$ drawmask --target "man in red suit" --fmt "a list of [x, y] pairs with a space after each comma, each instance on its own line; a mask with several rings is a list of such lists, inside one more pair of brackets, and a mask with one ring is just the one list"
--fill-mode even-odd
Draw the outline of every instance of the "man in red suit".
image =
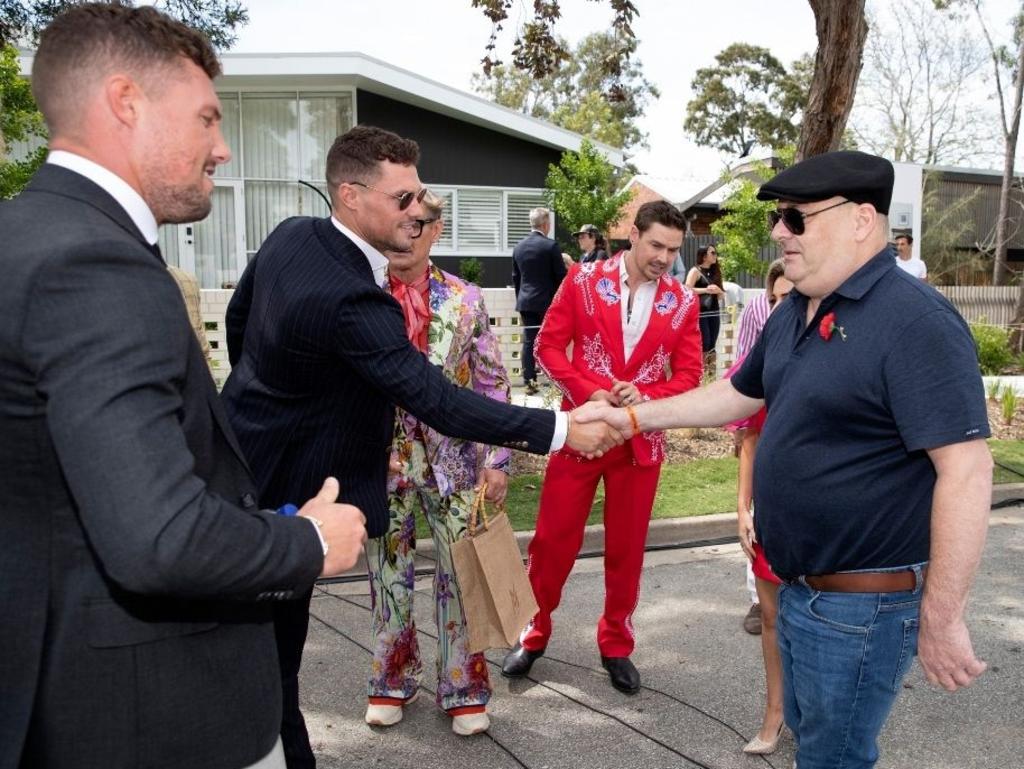
[[[591, 399], [624, 406], [681, 393], [698, 385], [701, 374], [701, 339], [697, 321], [700, 307], [693, 292], [667, 273], [681, 246], [686, 222], [678, 209], [663, 200], [640, 206], [630, 233], [631, 249], [606, 261], [574, 265], [562, 283], [546, 315], [536, 342], [536, 354], [543, 371], [564, 392], [563, 409], [571, 409]], [[664, 454], [664, 433], [642, 433], [597, 459], [589, 460], [568, 448], [551, 454], [541, 495], [536, 534], [529, 547], [529, 576], [540, 609], [505, 660], [501, 672], [507, 677], [524, 677], [545, 649], [552, 630], [551, 618], [582, 542], [584, 527], [599, 480], [605, 482], [605, 609], [598, 627], [598, 646], [613, 687], [630, 695], [640, 689], [640, 675], [629, 659], [635, 645], [631, 617], [637, 603], [646, 535]], [[572, 343], [572, 361], [565, 353]]]

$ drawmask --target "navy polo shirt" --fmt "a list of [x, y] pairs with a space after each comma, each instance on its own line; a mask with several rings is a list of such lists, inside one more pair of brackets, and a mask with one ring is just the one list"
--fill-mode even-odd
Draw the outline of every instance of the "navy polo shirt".
[[[796, 292], [772, 313], [757, 344], [731, 382], [741, 394], [766, 400], [768, 417], [756, 451], [754, 488], [756, 533], [770, 563], [780, 577], [891, 567], [926, 561], [929, 557], [931, 504], [936, 475], [926, 450], [990, 435], [976, 349], [968, 327], [952, 305], [932, 287], [897, 268], [888, 246], [823, 300], [810, 324], [805, 323], [808, 299]], [[820, 322], [831, 312], [838, 328], [827, 342], [819, 333]]]

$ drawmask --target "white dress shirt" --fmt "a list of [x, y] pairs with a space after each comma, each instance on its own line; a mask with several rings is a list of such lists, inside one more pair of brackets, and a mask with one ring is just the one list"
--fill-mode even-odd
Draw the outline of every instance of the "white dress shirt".
[[[620, 260], [619, 274], [620, 280], [622, 330], [625, 361], [628, 362], [634, 350], [649, 324], [658, 282], [658, 280], [643, 281], [633, 291], [629, 285], [629, 278], [626, 263], [627, 258], [633, 258], [627, 251]], [[628, 305], [632, 294], [632, 308]]]
[[[387, 278], [388, 259], [377, 249], [358, 236], [349, 228], [332, 215], [331, 220], [334, 226], [360, 249], [366, 258], [373, 273], [375, 283], [383, 289]], [[568, 413], [558, 411], [556, 415], [556, 422], [551, 445], [548, 451], [556, 451], [562, 448], [566, 442], [568, 430]]]
[[149, 207], [137, 191], [121, 178], [106, 168], [82, 156], [64, 150], [53, 150], [48, 154], [46, 162], [68, 169], [85, 177], [99, 186], [112, 197], [125, 211], [143, 236], [150, 245], [155, 244], [158, 239], [158, 225]]

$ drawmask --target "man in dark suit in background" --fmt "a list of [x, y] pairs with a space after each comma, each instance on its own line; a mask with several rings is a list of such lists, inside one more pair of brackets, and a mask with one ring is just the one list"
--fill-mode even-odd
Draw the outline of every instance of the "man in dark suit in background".
[[534, 352], [534, 343], [545, 314], [561, 282], [567, 274], [567, 268], [563, 260], [561, 251], [556, 242], [548, 236], [551, 219], [549, 209], [535, 208], [530, 211], [531, 233], [516, 245], [513, 252], [513, 280], [517, 299], [516, 309], [520, 314], [523, 328], [522, 371], [527, 392], [532, 395], [537, 392]]
[[254, 484], [233, 436], [177, 288], [156, 249], [158, 223], [200, 220], [210, 212], [211, 173], [231, 156], [220, 132], [220, 106], [211, 81], [221, 69], [206, 38], [150, 8], [83, 4], [60, 15], [43, 34], [34, 60], [32, 89], [49, 128], [51, 155], [22, 195], [1, 206], [0, 297], [6, 320], [0, 327], [0, 708], [0, 766], [4, 769], [131, 769], [144, 766], [220, 768], [284, 766], [279, 737], [281, 694], [269, 605], [305, 591], [320, 573], [336, 574], [352, 565], [365, 538], [362, 515], [353, 507], [334, 504], [338, 485], [332, 478], [300, 512], [301, 519], [258, 510]]
[[[327, 156], [326, 173], [333, 215], [323, 219], [298, 217], [286, 220], [269, 235], [241, 278], [226, 317], [231, 373], [222, 392], [228, 413], [266, 501], [282, 505], [316, 488], [317, 474], [327, 470], [341, 478], [341, 497], [366, 511], [370, 537], [384, 535], [388, 525], [386, 482], [396, 404], [440, 432], [467, 440], [543, 453], [568, 444], [585, 453], [599, 452], [622, 440], [604, 429], [582, 433], [567, 414], [505, 405], [449, 382], [407, 339], [401, 306], [380, 287], [387, 277], [384, 251], [407, 252], [421, 231], [423, 189], [417, 175], [418, 145], [390, 132], [359, 125], [335, 141]], [[316, 766], [298, 704], [298, 675], [308, 624], [309, 593], [304, 598], [274, 607], [285, 699], [282, 737], [290, 769]]]

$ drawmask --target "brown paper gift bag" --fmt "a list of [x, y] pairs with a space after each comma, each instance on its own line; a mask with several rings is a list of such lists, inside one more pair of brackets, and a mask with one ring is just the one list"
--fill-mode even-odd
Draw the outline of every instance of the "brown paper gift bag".
[[[508, 517], [503, 510], [488, 520], [484, 498], [487, 485], [483, 485], [474, 501], [466, 536], [451, 545], [452, 559], [462, 597], [463, 608], [468, 631], [467, 649], [471, 654], [492, 648], [504, 648], [513, 646], [522, 630], [533, 617], [538, 609]], [[483, 521], [482, 527], [477, 526], [478, 511]]]

